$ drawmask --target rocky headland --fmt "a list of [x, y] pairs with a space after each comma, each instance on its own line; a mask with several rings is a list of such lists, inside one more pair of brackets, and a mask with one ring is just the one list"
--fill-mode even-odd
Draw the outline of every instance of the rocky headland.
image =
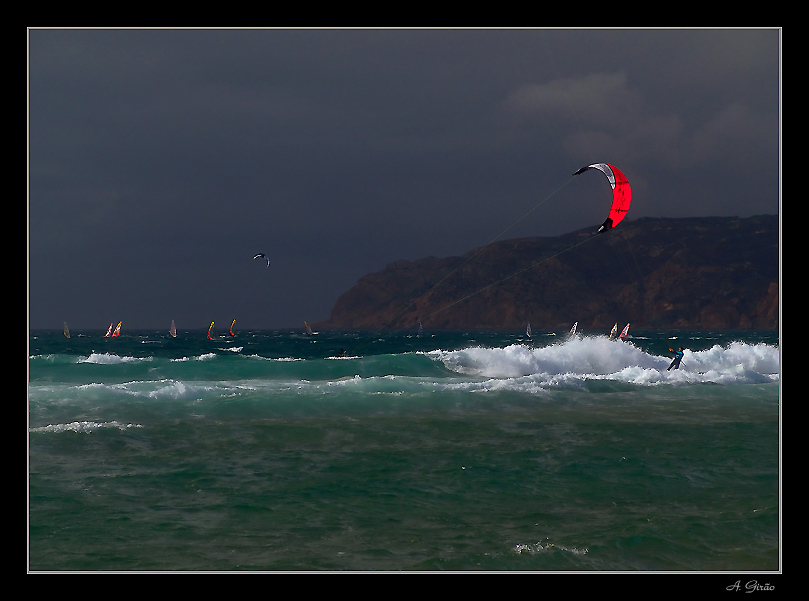
[[321, 329], [413, 329], [420, 321], [428, 329], [520, 329], [530, 322], [534, 328], [565, 329], [577, 320], [584, 329], [609, 329], [615, 322], [632, 324], [633, 329], [777, 329], [779, 324], [779, 217], [773, 214], [743, 218], [729, 217], [625, 219], [616, 229], [594, 236], [592, 227], [556, 237], [521, 238], [496, 242], [458, 257], [395, 261], [378, 272], [366, 275], [336, 301], [329, 319], [317, 325]]

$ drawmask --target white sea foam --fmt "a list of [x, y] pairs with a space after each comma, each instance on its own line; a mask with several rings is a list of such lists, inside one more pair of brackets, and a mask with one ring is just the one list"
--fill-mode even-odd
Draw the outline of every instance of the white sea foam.
[[78, 363], [110, 364], [116, 364], [146, 361], [151, 361], [153, 357], [145, 357], [141, 358], [128, 356], [121, 356], [109, 353], [91, 353], [87, 358], [79, 359]]
[[713, 382], [723, 384], [738, 383], [777, 382], [779, 378], [780, 358], [778, 348], [764, 344], [732, 343], [724, 347], [717, 345], [708, 350], [692, 352], [686, 349], [680, 370], [666, 371], [672, 357], [651, 354], [630, 343], [601, 337], [583, 337], [544, 347], [535, 348], [519, 344], [500, 348], [474, 347], [456, 351], [434, 351], [428, 355], [439, 360], [449, 369], [460, 374], [482, 378], [516, 381], [522, 386], [536, 385], [544, 388], [575, 385], [586, 380], [612, 380], [641, 385], [665, 383]]
[[122, 430], [126, 430], [130, 428], [139, 428], [144, 427], [138, 424], [125, 424], [115, 421], [105, 422], [83, 421], [76, 421], [71, 423], [59, 424], [52, 424], [40, 427], [30, 428], [29, 432], [33, 433], [52, 432], [66, 432], [89, 433], [102, 429], [109, 428]]
[[170, 362], [177, 362], [200, 361], [209, 361], [214, 359], [217, 357], [216, 353], [207, 353], [199, 355], [190, 357], [186, 356], [178, 358], [170, 359]]
[[554, 550], [573, 554], [574, 555], [585, 555], [589, 553], [589, 549], [586, 547], [569, 547], [553, 543], [547, 540], [531, 544], [517, 544], [514, 549], [516, 553], [545, 553], [554, 551]]

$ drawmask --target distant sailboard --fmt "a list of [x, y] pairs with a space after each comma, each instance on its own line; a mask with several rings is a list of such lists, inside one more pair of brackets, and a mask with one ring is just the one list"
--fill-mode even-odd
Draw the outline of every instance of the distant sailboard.
[[622, 331], [619, 337], [620, 338], [626, 337], [628, 334], [629, 329], [630, 325], [628, 322]]
[[609, 214], [607, 218], [598, 230], [599, 233], [615, 227], [626, 215], [629, 209], [631, 201], [631, 189], [627, 178], [619, 169], [611, 165], [604, 163], [595, 163], [578, 169], [573, 175], [578, 175], [588, 170], [593, 169], [601, 171], [607, 178], [610, 184], [613, 195], [613, 199]]
[[121, 325], [122, 327], [122, 322], [119, 322], [116, 327], [112, 334], [112, 337], [117, 337], [120, 335]]
[[106, 333], [104, 337], [110, 337], [112, 336], [113, 328], [113, 323], [110, 323], [110, 324]]
[[609, 336], [610, 338], [611, 339], [615, 337], [617, 333], [617, 322], [616, 322], [611, 331]]
[[214, 325], [214, 324], [213, 320], [210, 325], [208, 330], [207, 337], [208, 339], [213, 340], [212, 336], [211, 335], [211, 331]]
[[270, 260], [266, 256], [264, 253], [257, 253], [253, 258], [254, 260], [260, 258], [266, 260], [266, 267], [268, 268], [270, 265]]
[[70, 338], [70, 333], [68, 325], [66, 322], [63, 322], [63, 332], [66, 338]]
[[175, 322], [173, 319], [171, 322], [170, 330], [169, 332], [172, 337], [176, 337], [177, 335]]
[[235, 336], [235, 334], [233, 330], [233, 325], [234, 327], [235, 323], [236, 320], [234, 319], [231, 324], [230, 329], [230, 334], [231, 336]]
[[575, 322], [572, 327], [569, 333], [569, 337], [571, 337], [571, 338], [575, 336], [577, 330], [577, 326], [578, 322]]

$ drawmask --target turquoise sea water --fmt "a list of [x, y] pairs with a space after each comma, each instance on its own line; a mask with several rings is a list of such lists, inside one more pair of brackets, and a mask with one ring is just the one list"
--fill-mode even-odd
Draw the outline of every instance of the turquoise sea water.
[[[779, 571], [780, 351], [776, 332], [635, 332], [624, 342], [589, 333], [570, 339], [562, 333], [475, 332], [407, 333], [248, 331], [208, 340], [204, 331], [180, 331], [175, 339], [163, 331], [124, 332], [119, 338], [103, 338], [103, 331], [29, 333], [28, 439], [28, 568], [32, 571], [706, 571]], [[682, 368], [668, 373], [672, 345], [686, 348]]]

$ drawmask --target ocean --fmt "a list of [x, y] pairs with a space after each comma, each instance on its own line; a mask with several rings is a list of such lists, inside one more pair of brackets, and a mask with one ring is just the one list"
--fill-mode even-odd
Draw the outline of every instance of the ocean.
[[[104, 331], [30, 331], [28, 354], [28, 572], [254, 571], [259, 572], [777, 572], [780, 568], [780, 352], [778, 332], [633, 331], [621, 342], [592, 331], [570, 338], [563, 332], [424, 332], [359, 332], [241, 331], [208, 339], [205, 331], [124, 331], [118, 338], [104, 338]], [[667, 371], [672, 347], [686, 350], [680, 370]]]

